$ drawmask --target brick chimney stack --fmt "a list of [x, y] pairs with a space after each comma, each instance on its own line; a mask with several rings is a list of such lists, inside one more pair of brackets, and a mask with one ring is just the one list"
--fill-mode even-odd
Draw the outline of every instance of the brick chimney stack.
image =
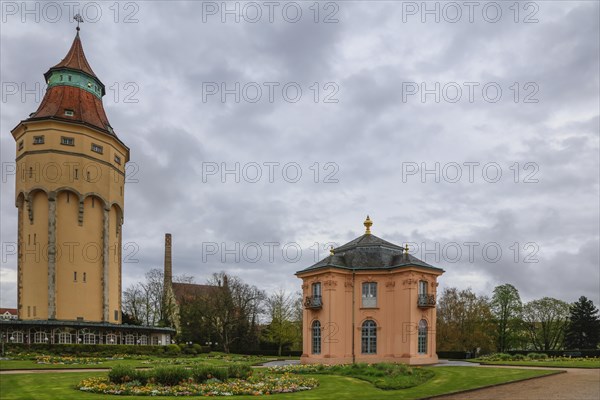
[[165, 288], [168, 284], [170, 286], [172, 282], [172, 239], [170, 233], [165, 233], [165, 242], [164, 265], [164, 276]]

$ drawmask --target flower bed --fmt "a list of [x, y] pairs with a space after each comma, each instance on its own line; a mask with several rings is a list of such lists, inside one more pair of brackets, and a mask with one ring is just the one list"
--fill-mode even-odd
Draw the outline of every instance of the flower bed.
[[88, 365], [101, 364], [103, 359], [88, 357], [81, 357], [59, 356], [39, 356], [35, 358], [37, 364], [44, 364], [57, 365], [61, 364], [66, 365], [71, 365], [75, 364]]
[[430, 369], [426, 369], [419, 367], [412, 367], [404, 364], [396, 363], [379, 363], [375, 364], [357, 363], [355, 364], [325, 365], [319, 364], [291, 365], [269, 368], [270, 373], [291, 374], [327, 374], [332, 375], [347, 376], [367, 381], [373, 384], [377, 388], [385, 390], [393, 390], [410, 388], [421, 384], [432, 378], [436, 374]]
[[173, 386], [160, 385], [153, 383], [148, 383], [144, 385], [137, 381], [119, 384], [110, 382], [107, 378], [101, 377], [89, 378], [80, 382], [77, 389], [88, 392], [117, 395], [164, 396], [219, 396], [242, 395], [264, 395], [280, 393], [289, 393], [313, 389], [319, 384], [316, 379], [284, 374], [275, 376], [258, 374], [245, 380], [237, 379], [232, 379], [225, 382], [214, 380], [199, 384], [190, 379]]

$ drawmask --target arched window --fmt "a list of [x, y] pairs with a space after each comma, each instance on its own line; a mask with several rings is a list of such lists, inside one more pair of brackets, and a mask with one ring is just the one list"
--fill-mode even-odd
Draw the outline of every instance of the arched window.
[[131, 345], [135, 344], [135, 340], [134, 335], [130, 334], [129, 334], [125, 336], [125, 344], [130, 345]]
[[109, 345], [116, 345], [117, 343], [117, 336], [114, 334], [107, 334], [105, 339], [105, 343]]
[[34, 337], [34, 343], [38, 344], [43, 343], [48, 343], [49, 340], [47, 335], [46, 332], [35, 332]]
[[148, 337], [145, 335], [141, 335], [138, 341], [140, 345], [147, 345], [148, 343]]
[[320, 354], [321, 352], [321, 325], [320, 321], [316, 320], [312, 323], [312, 354]]
[[366, 320], [362, 325], [362, 338], [361, 342], [362, 346], [362, 354], [377, 354], [377, 326], [375, 322], [371, 320]]
[[63, 332], [59, 333], [59, 344], [71, 344], [72, 342], [72, 337], [70, 333], [68, 332]]
[[23, 332], [21, 331], [14, 331], [11, 333], [10, 340], [13, 343], [23, 343]]
[[96, 344], [96, 335], [92, 333], [86, 333], [85, 335], [84, 333], [83, 342], [85, 344]]
[[418, 330], [418, 353], [421, 354], [427, 354], [427, 321], [423, 319], [419, 321]]

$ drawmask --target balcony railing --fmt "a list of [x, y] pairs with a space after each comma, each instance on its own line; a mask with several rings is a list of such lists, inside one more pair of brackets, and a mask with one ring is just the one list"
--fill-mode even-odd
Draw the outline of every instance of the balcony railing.
[[435, 296], [431, 294], [419, 294], [418, 297], [418, 307], [428, 308], [429, 307], [435, 307], [436, 303]]
[[310, 309], [321, 309], [322, 307], [322, 297], [320, 296], [306, 296], [304, 304], [305, 308]]

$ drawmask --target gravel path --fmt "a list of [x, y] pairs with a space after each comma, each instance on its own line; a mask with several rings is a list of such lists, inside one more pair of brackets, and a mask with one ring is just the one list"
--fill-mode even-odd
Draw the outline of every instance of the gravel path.
[[581, 369], [555, 368], [567, 371], [566, 373], [493, 387], [480, 389], [465, 393], [436, 397], [437, 400], [518, 400], [600, 400], [600, 369]]

